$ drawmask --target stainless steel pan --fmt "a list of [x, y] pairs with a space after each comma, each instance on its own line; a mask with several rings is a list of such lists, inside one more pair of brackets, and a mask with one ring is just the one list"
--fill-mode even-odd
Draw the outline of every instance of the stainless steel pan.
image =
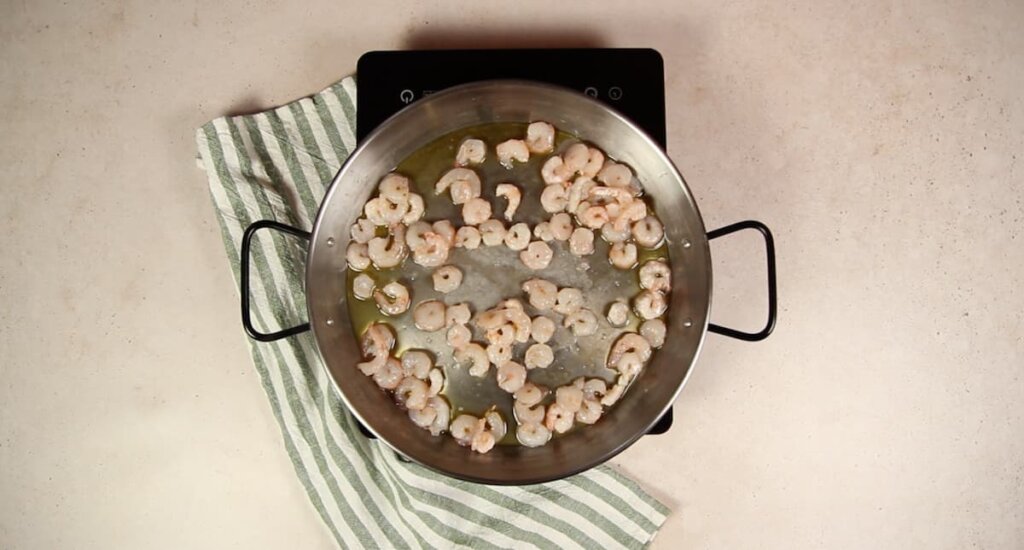
[[[673, 403], [691, 371], [708, 330], [747, 340], [761, 340], [770, 334], [776, 318], [774, 252], [770, 231], [760, 222], [742, 222], [707, 234], [695, 201], [679, 172], [654, 140], [616, 111], [575, 91], [529, 81], [487, 81], [455, 87], [420, 100], [390, 118], [368, 136], [350, 156], [332, 182], [321, 205], [311, 234], [270, 221], [256, 222], [244, 233], [242, 261], [243, 323], [252, 338], [268, 341], [298, 333], [311, 326], [323, 361], [348, 408], [372, 433], [405, 457], [446, 474], [463, 479], [492, 484], [528, 484], [563, 478], [604, 462], [643, 436]], [[674, 282], [669, 313], [667, 342], [613, 410], [596, 424], [558, 438], [540, 449], [501, 445], [484, 455], [467, 451], [448, 437], [435, 437], [411, 425], [405, 413], [354, 367], [360, 358], [347, 309], [344, 248], [349, 238], [349, 230], [381, 177], [418, 148], [451, 131], [490, 122], [526, 122], [545, 119], [560, 129], [595, 141], [612, 156], [634, 168], [647, 193], [652, 197], [666, 230]], [[305, 286], [310, 324], [271, 334], [260, 333], [250, 323], [248, 308], [248, 244], [256, 231], [267, 226], [309, 238]], [[709, 324], [713, 275], [708, 240], [743, 229], [756, 229], [764, 235], [768, 254], [769, 320], [763, 331], [747, 333]]]

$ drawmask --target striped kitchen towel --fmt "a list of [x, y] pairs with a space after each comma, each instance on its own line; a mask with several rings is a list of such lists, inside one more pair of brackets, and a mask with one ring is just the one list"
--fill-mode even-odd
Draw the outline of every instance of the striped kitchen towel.
[[[610, 467], [602, 466], [565, 480], [523, 487], [488, 486], [455, 480], [401, 459], [381, 442], [364, 437], [334, 390], [318, 356], [309, 332], [271, 343], [246, 341], [297, 475], [313, 504], [340, 546], [348, 548], [602, 548], [642, 548], [649, 543], [666, 518], [669, 509]], [[239, 276], [239, 250], [243, 230], [255, 220], [272, 219], [309, 230], [327, 186], [355, 144], [355, 79], [347, 78], [320, 93], [273, 110], [252, 115], [217, 118], [196, 131], [199, 161], [206, 174], [229, 262], [237, 283]], [[252, 287], [254, 324], [263, 331], [275, 331], [306, 319], [302, 280], [305, 244], [269, 231], [254, 242]]]

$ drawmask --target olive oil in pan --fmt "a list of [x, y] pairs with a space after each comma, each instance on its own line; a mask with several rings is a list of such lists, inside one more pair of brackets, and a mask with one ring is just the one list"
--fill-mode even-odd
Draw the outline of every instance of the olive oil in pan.
[[[363, 302], [354, 298], [351, 284], [357, 272], [348, 270], [348, 308], [357, 339], [372, 322], [387, 322], [397, 333], [396, 356], [408, 349], [427, 349], [446, 374], [445, 396], [452, 406], [452, 418], [464, 413], [480, 416], [494, 405], [504, 416], [509, 430], [500, 444], [516, 444], [511, 395], [497, 387], [493, 365], [484, 378], [471, 377], [465, 367], [458, 366], [446, 341], [446, 330], [428, 333], [414, 327], [413, 310], [420, 301], [438, 299], [449, 305], [466, 302], [475, 315], [508, 298], [520, 298], [531, 318], [542, 313], [559, 326], [550, 342], [555, 360], [549, 368], [529, 370], [528, 380], [553, 389], [581, 376], [613, 381], [616, 373], [604, 366], [609, 347], [623, 330], [637, 331], [640, 320], [633, 314], [624, 328], [610, 327], [605, 317], [609, 305], [619, 298], [629, 301], [639, 292], [638, 268], [620, 271], [608, 262], [609, 243], [595, 237], [595, 253], [581, 258], [570, 253], [566, 242], [550, 241], [555, 256], [547, 268], [532, 272], [519, 261], [519, 253], [502, 245], [471, 250], [452, 248], [447, 264], [457, 266], [465, 275], [460, 288], [446, 295], [433, 290], [432, 269], [421, 267], [408, 258], [399, 267], [381, 270], [371, 267], [366, 270], [380, 288], [395, 280], [409, 287], [412, 304], [408, 312], [392, 317], [381, 314], [372, 298]], [[448, 194], [435, 195], [434, 183], [454, 166], [453, 159], [462, 140], [471, 137], [483, 140], [487, 146], [487, 160], [474, 168], [482, 179], [482, 196], [492, 204], [493, 218], [501, 219], [507, 226], [525, 221], [532, 227], [551, 216], [539, 205], [544, 183], [540, 176], [541, 167], [550, 155], [532, 155], [527, 163], [517, 163], [509, 170], [499, 164], [493, 148], [506, 139], [523, 138], [526, 123], [494, 123], [465, 128], [445, 135], [413, 153], [396, 167], [396, 171], [408, 177], [425, 202], [424, 221], [450, 220], [456, 228], [462, 226], [461, 206], [453, 205]], [[563, 317], [551, 311], [539, 312], [530, 306], [520, 284], [532, 277], [547, 279], [560, 287], [575, 287], [584, 292], [585, 306], [598, 316], [600, 326], [595, 334], [577, 338], [561, 324]], [[494, 196], [497, 183], [514, 183], [523, 195], [512, 222], [504, 221], [505, 199]], [[651, 251], [638, 247], [639, 263], [652, 259], [669, 259], [665, 244]], [[561, 151], [579, 139], [561, 131], [556, 135], [556, 152]], [[532, 342], [514, 345], [514, 358], [519, 363]], [[473, 330], [473, 341], [487, 345], [481, 330]], [[544, 403], [553, 400], [553, 392]]]

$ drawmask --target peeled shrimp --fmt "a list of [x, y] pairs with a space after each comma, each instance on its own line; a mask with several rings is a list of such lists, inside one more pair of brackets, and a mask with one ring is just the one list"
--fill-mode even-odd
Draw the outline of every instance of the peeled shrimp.
[[401, 222], [402, 218], [407, 214], [410, 206], [408, 197], [404, 197], [396, 199], [391, 199], [381, 196], [367, 202], [364, 208], [364, 213], [368, 219], [376, 225], [390, 225]]
[[376, 226], [366, 218], [360, 218], [351, 226], [350, 231], [351, 239], [357, 243], [366, 244], [375, 236]]
[[632, 179], [632, 173], [628, 166], [610, 161], [607, 161], [596, 175], [596, 179], [608, 185], [616, 187], [626, 187], [630, 186]]
[[571, 216], [567, 213], [558, 213], [550, 218], [550, 226], [552, 234], [555, 240], [563, 241], [570, 240], [574, 227]]
[[566, 209], [570, 212], [575, 212], [579, 209], [579, 205], [589, 197], [590, 190], [594, 188], [596, 184], [589, 178], [581, 176], [575, 179], [569, 188], [567, 198], [567, 204]]
[[423, 198], [421, 195], [415, 193], [411, 193], [408, 198], [409, 207], [407, 213], [402, 217], [401, 222], [407, 225], [420, 220], [425, 212], [425, 206]]
[[543, 181], [549, 185], [562, 185], [566, 180], [563, 167], [564, 162], [561, 157], [556, 155], [549, 158], [542, 166], [541, 173]]
[[494, 447], [496, 440], [494, 434], [489, 431], [481, 429], [476, 432], [470, 443], [471, 450], [483, 454], [487, 453]]
[[606, 241], [610, 243], [616, 243], [623, 242], [630, 238], [631, 234], [630, 230], [618, 230], [614, 228], [613, 224], [605, 224], [601, 229], [601, 237]]
[[458, 205], [464, 204], [473, 199], [480, 197], [480, 187], [478, 182], [463, 180], [459, 180], [452, 183], [450, 189], [450, 194], [453, 204]]
[[430, 354], [423, 350], [407, 350], [402, 354], [401, 363], [405, 376], [420, 379], [426, 379], [433, 366], [433, 360]]
[[533, 270], [538, 270], [546, 268], [550, 263], [553, 257], [553, 252], [549, 245], [542, 241], [534, 241], [529, 244], [526, 249], [520, 252], [520, 259], [525, 266]]
[[[460, 187], [471, 191], [475, 188], [477, 197], [479, 196], [480, 186], [480, 180], [479, 176], [474, 170], [467, 168], [455, 168], [445, 173], [438, 181], [435, 185], [435, 194], [441, 194], [448, 190], [457, 182], [461, 182]], [[454, 202], [455, 197], [452, 197]]]
[[517, 428], [516, 434], [518, 442], [527, 447], [539, 447], [544, 445], [551, 439], [551, 433], [543, 424], [531, 422], [524, 424], [520, 424]]
[[460, 363], [470, 362], [471, 365], [468, 371], [470, 375], [478, 377], [483, 377], [488, 371], [490, 364], [488, 359], [486, 350], [479, 344], [471, 342], [460, 349], [456, 349], [454, 356], [455, 360]]
[[664, 237], [664, 230], [660, 221], [655, 217], [648, 215], [648, 216], [634, 223], [632, 227], [632, 234], [637, 244], [645, 248], [655, 248], [660, 244]]
[[629, 312], [629, 306], [623, 301], [619, 300], [614, 302], [609, 306], [606, 317], [610, 324], [614, 327], [622, 327], [628, 322]]
[[543, 311], [553, 308], [557, 300], [558, 287], [553, 283], [542, 279], [534, 278], [524, 282], [521, 287], [528, 295], [530, 305], [539, 310]]
[[479, 225], [479, 229], [484, 246], [495, 246], [503, 243], [506, 231], [504, 225], [500, 220], [494, 219], [490, 219], [483, 222]]
[[433, 287], [435, 291], [443, 293], [448, 293], [457, 289], [461, 284], [463, 277], [461, 270], [454, 266], [450, 265], [439, 267], [432, 275]]
[[428, 223], [424, 221], [417, 221], [408, 225], [404, 236], [406, 246], [411, 249], [422, 248], [425, 244], [425, 235], [433, 232], [433, 227]]
[[620, 373], [620, 379], [627, 383], [636, 377], [642, 369], [645, 363], [637, 353], [624, 353], [621, 357], [616, 367]]
[[553, 213], [564, 211], [567, 205], [567, 190], [560, 184], [555, 184], [551, 185], [546, 185], [540, 197], [541, 205], [546, 212]]
[[405, 241], [405, 225], [398, 224], [391, 227], [390, 234], [388, 237], [376, 237], [370, 240], [368, 244], [368, 255], [373, 264], [380, 268], [390, 268], [399, 265], [405, 257], [407, 251]]
[[362, 271], [369, 267], [370, 263], [370, 258], [368, 254], [368, 245], [354, 242], [350, 242], [346, 250], [346, 259], [350, 268], [357, 271]]
[[465, 303], [459, 303], [457, 304], [449, 305], [446, 310], [446, 325], [449, 326], [461, 324], [466, 324], [471, 319], [471, 313], [469, 305]]
[[488, 360], [494, 364], [499, 365], [512, 360], [513, 354], [512, 346], [510, 342], [495, 342], [488, 345], [486, 349]]
[[428, 399], [427, 408], [434, 409], [436, 415], [434, 420], [430, 425], [429, 430], [432, 435], [436, 436], [446, 431], [449, 427], [451, 410], [448, 403], [443, 397], [435, 396]]
[[526, 143], [522, 140], [515, 139], [511, 139], [496, 145], [496, 154], [501, 165], [508, 169], [512, 167], [514, 162], [526, 163], [529, 158], [529, 150]]
[[639, 274], [639, 278], [641, 287], [656, 292], [669, 292], [671, 288], [671, 270], [666, 262], [659, 260], [649, 260], [640, 267]]
[[356, 365], [362, 373], [368, 376], [374, 374], [384, 366], [395, 343], [395, 336], [392, 330], [386, 323], [373, 323], [364, 332], [361, 342], [361, 349], [363, 356], [369, 360]]
[[563, 155], [564, 165], [571, 175], [583, 169], [586, 165], [589, 159], [589, 149], [584, 143], [577, 143], [570, 146]]
[[409, 409], [408, 414], [413, 423], [419, 427], [426, 429], [429, 429], [437, 417], [437, 410], [428, 404], [424, 407], [420, 409]]
[[479, 164], [485, 161], [486, 155], [486, 144], [481, 140], [473, 138], [469, 138], [462, 142], [457, 152], [455, 162], [457, 166], [465, 166], [473, 164]]
[[390, 282], [381, 289], [374, 292], [374, 299], [380, 311], [386, 315], [393, 316], [399, 315], [407, 311], [410, 305], [410, 296], [407, 288], [399, 282]]
[[663, 346], [665, 341], [667, 329], [664, 321], [660, 318], [657, 318], [644, 321], [639, 328], [640, 334], [648, 341], [653, 348], [659, 348]]
[[478, 248], [481, 243], [481, 233], [476, 227], [470, 226], [463, 226], [457, 230], [455, 238], [455, 246], [471, 250]]
[[586, 380], [582, 389], [584, 395], [584, 399], [593, 399], [603, 397], [607, 392], [607, 386], [604, 380], [593, 378], [595, 379]]
[[450, 251], [450, 246], [447, 239], [438, 233], [432, 231], [422, 234], [422, 243], [419, 247], [412, 248], [413, 261], [417, 264], [426, 267], [436, 267], [444, 264], [448, 259]]
[[566, 317], [563, 322], [564, 326], [571, 329], [575, 336], [586, 336], [594, 334], [597, 330], [598, 326], [598, 321], [596, 315], [588, 309], [583, 308]]
[[469, 345], [472, 336], [470, 330], [463, 324], [457, 324], [450, 327], [446, 334], [446, 341], [449, 346], [456, 350], [460, 350]]
[[575, 414], [566, 410], [556, 402], [548, 406], [544, 424], [545, 427], [552, 431], [563, 433], [572, 428]]
[[603, 412], [602, 404], [597, 399], [583, 399], [580, 409], [575, 413], [575, 421], [585, 424], [594, 424], [599, 420]]
[[462, 214], [465, 223], [469, 225], [478, 225], [489, 219], [492, 212], [490, 203], [485, 199], [477, 197], [469, 200], [463, 205]]
[[486, 425], [486, 429], [492, 433], [497, 441], [503, 439], [507, 432], [506, 422], [500, 413], [496, 410], [492, 409], [485, 413], [484, 418]]
[[406, 377], [396, 386], [394, 398], [399, 405], [411, 410], [421, 409], [426, 406], [428, 395], [429, 386], [422, 380], [410, 377]]
[[574, 386], [566, 385], [556, 389], [556, 403], [567, 412], [574, 413], [578, 411], [582, 403], [584, 395], [582, 390]]
[[599, 229], [609, 222], [609, 215], [607, 210], [602, 206], [591, 206], [585, 209], [579, 221], [585, 226], [592, 229]]
[[511, 307], [506, 307], [506, 315], [514, 329], [514, 338], [517, 343], [525, 343], [529, 341], [531, 334], [532, 326], [532, 322], [529, 316], [522, 309], [518, 309]]
[[408, 178], [398, 173], [392, 172], [384, 176], [379, 184], [378, 189], [380, 196], [387, 198], [388, 200], [397, 201], [407, 198], [410, 192], [410, 183]]
[[385, 201], [378, 197], [367, 201], [363, 208], [364, 215], [369, 222], [376, 226], [385, 226], [390, 224], [385, 219]]
[[545, 415], [545, 406], [538, 404], [527, 404], [516, 399], [513, 404], [513, 412], [519, 425], [530, 423], [543, 423]]
[[554, 358], [552, 349], [547, 344], [537, 343], [530, 346], [525, 353], [524, 358], [524, 364], [527, 369], [546, 368], [552, 364]]
[[532, 406], [538, 404], [544, 398], [547, 393], [546, 389], [531, 382], [526, 382], [521, 388], [514, 393], [514, 400], [527, 406]]
[[556, 305], [553, 307], [554, 311], [563, 315], [570, 315], [576, 312], [583, 306], [584, 300], [583, 294], [579, 289], [568, 287], [559, 290], [557, 294]]
[[472, 440], [482, 428], [479, 418], [468, 414], [462, 414], [455, 418], [451, 423], [450, 430], [453, 438], [461, 445], [466, 446], [470, 445]]
[[541, 344], [548, 342], [552, 337], [556, 328], [554, 322], [549, 318], [542, 316], [538, 316], [532, 319], [531, 328], [531, 335], [534, 341]]
[[555, 129], [551, 124], [542, 121], [538, 121], [530, 124], [527, 128], [525, 144], [531, 153], [547, 153], [552, 151], [554, 147]]
[[598, 149], [592, 147], [588, 149], [588, 161], [580, 171], [583, 176], [590, 178], [594, 178], [599, 172], [603, 166], [605, 161], [605, 155]]
[[554, 239], [549, 222], [539, 222], [534, 228], [534, 236], [538, 239], [542, 241], [546, 242], [550, 241]]
[[509, 228], [505, 235], [504, 240], [507, 247], [513, 250], [519, 251], [525, 249], [530, 243], [531, 232], [529, 226], [525, 223], [517, 223]]
[[645, 202], [641, 199], [636, 199], [623, 205], [620, 213], [615, 218], [613, 222], [615, 229], [620, 231], [629, 229], [631, 223], [641, 220], [647, 217], [647, 207]]
[[504, 213], [505, 220], [512, 221], [513, 217], [521, 202], [521, 191], [515, 185], [507, 183], [501, 183], [496, 186], [495, 193], [496, 197], [505, 197], [508, 203]]
[[619, 242], [614, 244], [609, 248], [608, 257], [612, 265], [619, 269], [631, 269], [636, 265], [637, 259], [637, 247], [632, 243]]
[[630, 332], [626, 332], [615, 341], [610, 348], [606, 363], [607, 367], [613, 369], [618, 369], [623, 357], [627, 354], [634, 354], [641, 363], [646, 361], [650, 358], [652, 351], [650, 343], [638, 333]]
[[372, 295], [375, 288], [375, 282], [372, 277], [365, 273], [361, 273], [354, 278], [353, 283], [353, 294], [356, 299], [361, 300], [369, 299]]
[[437, 300], [428, 300], [420, 303], [414, 308], [413, 315], [415, 326], [421, 330], [429, 332], [434, 332], [442, 329], [445, 325], [445, 304]]
[[612, 406], [621, 398], [625, 389], [625, 384], [617, 383], [611, 387], [601, 400], [601, 404], [605, 406]]
[[509, 393], [514, 393], [525, 385], [527, 373], [525, 367], [513, 361], [507, 361], [498, 367], [496, 376], [498, 385], [501, 389]]
[[576, 228], [572, 233], [569, 242], [571, 253], [577, 256], [582, 256], [594, 253], [594, 234], [590, 229], [582, 228]]
[[401, 365], [399, 361], [393, 357], [387, 359], [383, 367], [376, 371], [373, 375], [374, 382], [380, 387], [384, 389], [395, 389], [403, 379], [403, 373]]
[[445, 380], [445, 376], [442, 370], [438, 368], [429, 370], [428, 379], [429, 384], [427, 393], [429, 397], [438, 395], [443, 388]]
[[665, 297], [662, 293], [649, 290], [642, 290], [634, 300], [634, 309], [639, 316], [646, 320], [657, 318], [664, 314], [667, 309], [667, 301]]
[[431, 227], [433, 232], [444, 238], [449, 247], [454, 246], [456, 230], [451, 221], [447, 220], [440, 220], [433, 223]]

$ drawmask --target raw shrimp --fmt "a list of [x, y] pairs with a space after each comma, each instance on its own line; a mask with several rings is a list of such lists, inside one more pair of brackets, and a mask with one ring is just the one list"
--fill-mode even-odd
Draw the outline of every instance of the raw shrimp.
[[625, 353], [620, 358], [616, 366], [617, 369], [620, 373], [620, 377], [627, 383], [635, 378], [640, 372], [643, 367], [644, 362], [637, 353]]
[[413, 260], [416, 264], [426, 267], [436, 267], [444, 264], [448, 259], [450, 251], [450, 246], [446, 238], [432, 231], [422, 235], [422, 244], [418, 247], [412, 248]]
[[591, 190], [596, 185], [591, 178], [581, 177], [575, 179], [569, 188], [567, 198], [567, 204], [566, 209], [570, 212], [575, 212], [579, 209], [579, 205], [587, 199]]
[[521, 202], [521, 191], [515, 185], [508, 183], [501, 183], [496, 186], [494, 194], [498, 197], [505, 197], [508, 203], [504, 213], [505, 220], [512, 221], [513, 217]]
[[571, 329], [575, 336], [586, 336], [594, 334], [597, 330], [598, 326], [598, 321], [596, 315], [591, 311], [582, 307], [576, 312], [566, 317], [563, 322], [564, 326]]
[[663, 346], [665, 341], [667, 329], [664, 321], [660, 318], [657, 318], [644, 321], [639, 328], [640, 334], [648, 341], [653, 348], [659, 348]]
[[538, 270], [546, 268], [550, 263], [553, 257], [553, 252], [549, 245], [542, 241], [535, 241], [530, 243], [526, 249], [520, 252], [520, 259], [525, 266], [533, 270]]
[[557, 294], [556, 305], [553, 307], [554, 311], [563, 315], [571, 315], [580, 309], [584, 303], [583, 293], [579, 289], [567, 287], [559, 290]]
[[627, 325], [629, 314], [629, 306], [624, 301], [618, 300], [609, 305], [606, 317], [610, 324], [614, 327], [621, 327]]
[[664, 237], [664, 229], [660, 221], [655, 217], [648, 215], [648, 216], [634, 223], [632, 227], [632, 234], [637, 244], [645, 248], [655, 248], [660, 245]]
[[607, 161], [596, 175], [596, 179], [608, 185], [616, 187], [626, 187], [630, 186], [632, 179], [632, 173], [628, 166], [611, 161]]
[[469, 344], [472, 336], [470, 330], [463, 324], [457, 324], [450, 327], [446, 334], [446, 341], [449, 346], [456, 350], [462, 349]]
[[532, 322], [529, 316], [522, 309], [518, 309], [507, 307], [507, 311], [506, 316], [514, 328], [514, 338], [517, 343], [525, 343], [529, 341], [531, 334], [532, 326]]
[[433, 232], [444, 238], [449, 247], [454, 246], [456, 230], [452, 223], [448, 220], [440, 220], [432, 223], [432, 228]]
[[496, 154], [501, 165], [508, 169], [512, 167], [514, 162], [526, 163], [529, 158], [529, 150], [526, 143], [522, 140], [515, 139], [511, 139], [496, 145]]
[[585, 226], [592, 229], [599, 229], [609, 222], [609, 215], [607, 210], [602, 206], [591, 206], [585, 209], [579, 221]]
[[607, 386], [604, 380], [593, 378], [595, 379], [586, 380], [583, 389], [584, 399], [594, 399], [602, 397], [607, 393]]
[[542, 166], [541, 173], [543, 181], [549, 185], [562, 185], [566, 180], [564, 173], [564, 162], [562, 158], [556, 155], [549, 158]]
[[415, 193], [411, 193], [408, 198], [409, 206], [408, 212], [402, 217], [401, 222], [407, 225], [415, 222], [421, 219], [425, 211], [425, 204], [422, 196]]
[[386, 315], [393, 316], [399, 315], [407, 311], [410, 305], [410, 296], [407, 288], [399, 282], [390, 282], [381, 289], [374, 292], [374, 299], [380, 311]]
[[554, 147], [555, 129], [551, 124], [542, 121], [538, 121], [530, 124], [527, 128], [525, 142], [530, 152], [535, 153], [547, 153], [552, 151]]
[[463, 226], [457, 230], [455, 238], [455, 246], [471, 250], [477, 249], [481, 243], [481, 233], [476, 227], [470, 226]]
[[568, 170], [570, 175], [574, 175], [585, 167], [589, 159], [589, 149], [584, 143], [577, 143], [570, 146], [563, 155], [564, 166]]
[[527, 406], [532, 406], [538, 404], [547, 394], [547, 389], [530, 382], [526, 382], [521, 388], [514, 393], [514, 400]]
[[477, 417], [467, 414], [462, 414], [455, 418], [451, 423], [450, 430], [453, 438], [461, 445], [466, 446], [470, 445], [472, 440], [481, 429], [480, 421]]
[[580, 171], [583, 176], [590, 178], [594, 178], [599, 172], [604, 165], [605, 157], [603, 153], [598, 149], [592, 147], [588, 149], [588, 161]]
[[[492, 344], [497, 344], [511, 347], [515, 340], [515, 331], [511, 323], [506, 323], [487, 331], [485, 337]], [[492, 361], [499, 365], [503, 360], [495, 361], [492, 357]], [[510, 359], [511, 357], [504, 357], [504, 360]], [[510, 355], [511, 350], [507, 351]]]
[[501, 389], [509, 393], [514, 393], [521, 388], [525, 384], [527, 373], [525, 367], [513, 361], [507, 361], [498, 367], [496, 377], [498, 385]]
[[571, 253], [577, 256], [582, 256], [594, 253], [594, 234], [590, 229], [582, 228], [576, 228], [572, 233], [569, 242]]
[[424, 221], [416, 221], [408, 226], [405, 232], [405, 243], [407, 247], [414, 250], [425, 246], [425, 236], [433, 232], [433, 227], [428, 223]]
[[405, 376], [421, 379], [426, 379], [434, 364], [431, 356], [427, 351], [410, 349], [403, 352], [401, 359], [401, 363]]
[[603, 412], [602, 404], [597, 399], [584, 399], [579, 410], [575, 413], [575, 420], [583, 424], [594, 424], [599, 420]]
[[468, 323], [471, 317], [471, 313], [469, 305], [465, 303], [459, 303], [448, 306], [446, 310], [446, 325], [449, 326]]
[[524, 424], [520, 424], [517, 428], [516, 435], [518, 440], [523, 446], [530, 447], [539, 447], [544, 445], [551, 439], [551, 432], [543, 425], [539, 423], [531, 422]]
[[560, 184], [554, 184], [552, 185], [546, 185], [541, 194], [540, 201], [544, 210], [549, 213], [555, 213], [564, 211], [567, 205], [567, 190]]
[[505, 235], [504, 241], [507, 247], [513, 250], [518, 251], [525, 249], [530, 243], [531, 232], [529, 226], [525, 223], [517, 223], [509, 228]]
[[429, 371], [428, 378], [429, 385], [427, 394], [430, 396], [435, 396], [439, 394], [443, 388], [445, 380], [444, 372], [438, 368], [434, 368]]
[[361, 271], [367, 269], [370, 265], [370, 258], [368, 254], [368, 245], [353, 241], [349, 243], [346, 252], [346, 259], [350, 268], [357, 271]]
[[356, 299], [361, 300], [369, 299], [372, 295], [375, 288], [375, 282], [372, 277], [365, 273], [361, 273], [354, 278], [353, 283], [353, 294]]
[[601, 404], [609, 407], [613, 405], [621, 398], [625, 388], [624, 384], [617, 383], [611, 387], [601, 400]]
[[619, 269], [627, 270], [635, 267], [637, 260], [637, 247], [632, 243], [619, 242], [614, 244], [609, 248], [608, 257], [612, 265]]
[[538, 316], [532, 319], [531, 328], [531, 335], [534, 341], [538, 343], [547, 343], [552, 337], [556, 328], [555, 323], [549, 318], [542, 316]]
[[425, 381], [416, 378], [406, 377], [399, 383], [395, 389], [395, 400], [399, 405], [411, 410], [416, 410], [424, 408], [427, 402], [429, 387]]
[[667, 309], [667, 302], [665, 297], [662, 293], [649, 290], [642, 290], [634, 300], [634, 309], [638, 315], [645, 320], [649, 320], [659, 317], [664, 314]]
[[623, 242], [630, 238], [631, 234], [630, 230], [618, 230], [614, 228], [613, 224], [605, 224], [601, 229], [601, 237], [606, 241], [610, 243], [616, 243]]
[[492, 211], [490, 203], [485, 199], [477, 197], [469, 200], [463, 205], [462, 214], [465, 223], [469, 225], [478, 225], [484, 222], [490, 218]]
[[537, 343], [530, 346], [525, 353], [524, 358], [524, 365], [529, 369], [542, 368], [546, 368], [551, 365], [554, 359], [553, 352], [550, 346], [541, 343]]
[[457, 267], [450, 265], [439, 267], [432, 275], [433, 287], [436, 292], [447, 293], [454, 291], [460, 286], [463, 279], [463, 274]]
[[534, 227], [534, 231], [533, 233], [536, 238], [542, 241], [546, 242], [550, 241], [554, 239], [549, 222], [540, 222]]
[[360, 218], [351, 226], [350, 231], [351, 239], [356, 242], [362, 244], [366, 244], [375, 236], [376, 226], [366, 218]]
[[566, 410], [556, 402], [548, 406], [544, 424], [549, 430], [560, 433], [564, 433], [571, 429], [574, 421], [575, 413]]
[[488, 359], [491, 363], [498, 365], [503, 364], [504, 362], [512, 360], [513, 355], [513, 351], [511, 342], [494, 342], [489, 344], [486, 348]]
[[380, 387], [384, 389], [395, 389], [403, 379], [403, 371], [400, 362], [396, 359], [392, 357], [387, 359], [383, 367], [376, 371], [373, 375], [374, 382]]
[[494, 219], [490, 219], [483, 222], [479, 225], [479, 229], [482, 241], [485, 246], [495, 246], [503, 243], [506, 231], [504, 224], [500, 220]]
[[560, 241], [565, 241], [570, 239], [574, 228], [571, 216], [567, 213], [557, 213], [550, 218], [550, 226], [553, 238]]
[[445, 304], [437, 300], [428, 300], [420, 303], [414, 308], [413, 315], [415, 326], [421, 330], [429, 332], [434, 332], [442, 329], [445, 325]]
[[640, 334], [633, 332], [626, 332], [615, 341], [610, 348], [606, 363], [609, 369], [617, 369], [624, 355], [629, 354], [635, 354], [641, 363], [647, 361], [650, 357], [652, 353], [651, 345]]
[[545, 406], [538, 404], [529, 405], [516, 399], [513, 405], [513, 412], [519, 424], [534, 423], [539, 423], [543, 422], [545, 414]]
[[398, 224], [391, 227], [389, 237], [376, 237], [370, 240], [368, 244], [368, 254], [371, 261], [379, 268], [385, 269], [394, 267], [400, 264], [405, 257], [407, 250], [405, 242], [405, 225]]
[[572, 385], [566, 385], [556, 389], [556, 403], [567, 412], [574, 413], [580, 408], [584, 395], [582, 390]]
[[468, 168], [455, 168], [445, 173], [438, 181], [435, 185], [435, 194], [441, 194], [449, 190], [450, 187], [457, 182], [465, 182], [461, 185], [467, 186], [470, 190], [476, 188], [477, 194], [475, 195], [479, 197], [480, 181], [479, 175], [473, 170]]
[[479, 164], [483, 163], [486, 157], [486, 144], [481, 140], [473, 138], [468, 138], [461, 143], [456, 155], [455, 162], [457, 166], [465, 166], [473, 164]]
[[490, 364], [488, 359], [486, 350], [479, 344], [472, 342], [457, 350], [454, 355], [455, 360], [460, 363], [470, 362], [471, 365], [468, 371], [470, 375], [478, 377], [483, 377], [488, 371]]
[[522, 290], [528, 294], [528, 300], [531, 306], [542, 311], [553, 308], [556, 303], [557, 299], [558, 288], [555, 284], [543, 279], [534, 278], [526, 281], [521, 286]]
[[649, 260], [640, 267], [639, 274], [639, 278], [641, 287], [655, 292], [669, 292], [671, 288], [671, 270], [666, 262], [659, 260]]

